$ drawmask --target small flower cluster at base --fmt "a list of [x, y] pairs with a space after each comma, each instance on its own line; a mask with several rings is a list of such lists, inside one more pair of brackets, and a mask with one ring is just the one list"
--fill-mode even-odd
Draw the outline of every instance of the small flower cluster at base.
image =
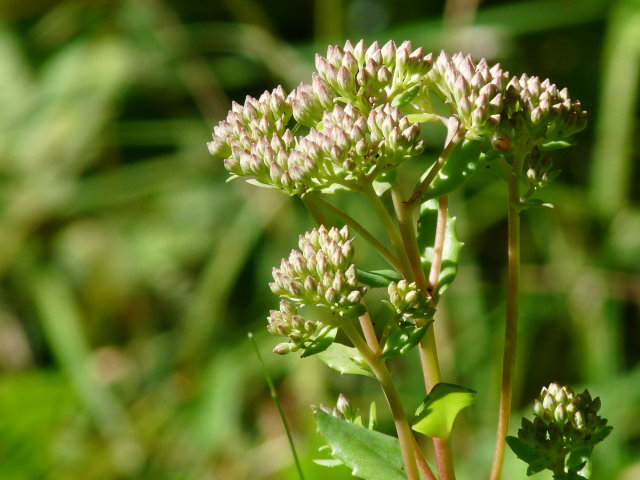
[[534, 414], [548, 425], [554, 424], [559, 427], [568, 443], [580, 440], [587, 440], [606, 426], [607, 420], [597, 415], [601, 405], [599, 397], [592, 399], [588, 390], [576, 395], [570, 387], [552, 383], [547, 387], [543, 387], [540, 397], [534, 401]]
[[[597, 415], [601, 405], [599, 397], [592, 399], [588, 390], [576, 395], [570, 387], [553, 383], [543, 388], [539, 398], [535, 400], [533, 409], [535, 417], [533, 421], [523, 418], [521, 427], [518, 431], [518, 437], [508, 437], [507, 441], [516, 454], [529, 464], [528, 475], [546, 469], [551, 470], [557, 479], [583, 479], [579, 474], [594, 446], [606, 438], [612, 429], [607, 424], [607, 420]], [[572, 460], [571, 455], [577, 456], [577, 461]]]
[[324, 306], [339, 316], [349, 316], [354, 309], [359, 311], [365, 288], [358, 285], [355, 265], [350, 262], [353, 256], [353, 246], [346, 226], [339, 230], [335, 228], [327, 229], [323, 225], [299, 237], [299, 250], [292, 250], [288, 258], [282, 260], [280, 267], [273, 269], [274, 282], [269, 284], [274, 293], [295, 303], [301, 305]]
[[419, 290], [415, 282], [409, 282], [404, 279], [396, 283], [392, 281], [388, 286], [388, 291], [390, 302], [398, 314], [406, 321], [415, 321], [415, 319], [428, 319], [432, 318], [435, 312], [431, 305], [430, 299]]

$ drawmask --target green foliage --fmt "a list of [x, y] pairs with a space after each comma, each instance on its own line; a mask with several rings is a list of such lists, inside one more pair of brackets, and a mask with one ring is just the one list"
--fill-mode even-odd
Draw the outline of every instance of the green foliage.
[[352, 470], [353, 475], [364, 480], [406, 480], [399, 443], [397, 439], [335, 417], [317, 408], [315, 414], [318, 432], [330, 448], [331, 456], [343, 463]]
[[331, 368], [343, 374], [354, 374], [372, 377], [374, 376], [368, 367], [361, 354], [354, 348], [339, 343], [333, 342], [327, 349], [317, 354], [317, 358]]
[[433, 322], [433, 319], [420, 328], [412, 323], [400, 321], [400, 323], [391, 327], [387, 335], [382, 354], [380, 356], [381, 359], [391, 358], [405, 354], [413, 348], [418, 345]]
[[476, 392], [458, 385], [443, 383], [438, 383], [432, 389], [416, 411], [412, 428], [416, 431], [431, 437], [446, 439], [450, 437], [456, 419], [461, 410], [472, 405], [475, 400]]

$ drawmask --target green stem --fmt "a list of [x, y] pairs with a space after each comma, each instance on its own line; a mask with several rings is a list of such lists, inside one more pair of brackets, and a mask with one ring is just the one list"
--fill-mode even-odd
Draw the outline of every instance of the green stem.
[[[490, 479], [497, 480], [501, 478], [506, 448], [506, 437], [508, 432], [511, 409], [517, 339], [518, 305], [520, 265], [520, 213], [517, 203], [520, 198], [520, 187], [518, 175], [522, 169], [525, 155], [517, 151], [514, 156], [512, 169], [508, 177], [508, 212], [507, 216], [508, 226], [508, 278], [506, 310], [505, 340], [503, 350], [503, 360], [499, 415], [494, 455]], [[508, 169], [506, 161], [501, 159], [502, 168]]]
[[431, 293], [434, 303], [437, 301], [437, 291], [438, 283], [441, 271], [445, 240], [446, 238], [446, 232], [448, 212], [448, 196], [444, 195], [438, 199], [438, 213], [431, 268], [429, 274], [428, 289]]
[[449, 119], [448, 130], [448, 140], [443, 150], [435, 163], [422, 181], [415, 189], [412, 195], [406, 203], [413, 206], [422, 196], [433, 181], [455, 147], [464, 137], [465, 131], [458, 121], [454, 116]]
[[[423, 268], [417, 241], [414, 218], [414, 212], [418, 204], [402, 201], [401, 192], [396, 188], [392, 188], [392, 196], [401, 234], [410, 263], [416, 284], [425, 295], [430, 295], [427, 279]], [[426, 333], [419, 345], [419, 352], [426, 391], [428, 393], [434, 385], [441, 381], [441, 375], [433, 326]], [[455, 480], [455, 474], [450, 443], [448, 440], [434, 438], [433, 441], [438, 471], [438, 479], [443, 480]]]
[[329, 211], [341, 219], [347, 225], [359, 234], [374, 247], [392, 267], [401, 272], [401, 264], [397, 257], [395, 256], [361, 224], [341, 209], [333, 205], [319, 196], [314, 196], [313, 201], [316, 205], [320, 205], [325, 209]]
[[343, 326], [344, 331], [355, 347], [362, 355], [369, 364], [384, 393], [393, 416], [396, 429], [408, 480], [420, 480], [414, 452], [414, 439], [407, 420], [396, 385], [390, 373], [385, 364], [384, 360], [376, 359], [373, 353], [353, 324], [347, 321]]
[[380, 219], [387, 234], [393, 246], [400, 261], [400, 268], [396, 268], [402, 275], [408, 278], [411, 271], [411, 263], [408, 254], [406, 251], [402, 236], [389, 212], [378, 195], [375, 192], [371, 184], [367, 184], [366, 188], [363, 191], [363, 193], [369, 201], [371, 205]]
[[266, 381], [272, 398], [276, 406], [286, 433], [300, 480], [304, 480], [304, 475], [302, 469], [295, 447], [288, 423], [285, 416], [276, 390], [260, 352], [256, 341], [252, 333], [249, 331], [248, 336], [254, 348], [260, 363], [263, 370], [264, 377]]

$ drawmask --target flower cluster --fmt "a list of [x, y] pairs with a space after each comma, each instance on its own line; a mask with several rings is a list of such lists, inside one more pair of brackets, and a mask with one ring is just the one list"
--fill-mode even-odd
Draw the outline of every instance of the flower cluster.
[[442, 52], [435, 61], [428, 77], [432, 90], [442, 98], [472, 137], [494, 138], [493, 147], [499, 150], [508, 150], [513, 142], [518, 142], [530, 147], [544, 142], [566, 138], [583, 129], [586, 124], [587, 113], [581, 109], [580, 102], [571, 100], [566, 89], [560, 90], [547, 79], [543, 80], [523, 74], [519, 77], [511, 77], [497, 64], [489, 67], [485, 59], [475, 62], [470, 56], [459, 53], [450, 56]]
[[313, 128], [321, 121], [323, 111], [329, 110], [335, 102], [352, 103], [364, 112], [386, 103], [404, 103], [406, 92], [414, 92], [413, 97], [424, 84], [424, 80], [432, 65], [432, 54], [426, 54], [421, 47], [414, 50], [410, 42], [403, 42], [398, 48], [393, 40], [388, 42], [381, 48], [376, 41], [368, 48], [362, 39], [355, 45], [347, 41], [344, 47], [336, 46], [329, 46], [326, 58], [317, 54], [315, 61], [317, 73], [312, 74], [312, 84], [302, 83], [291, 95], [294, 118], [302, 124]]
[[606, 426], [607, 420], [597, 415], [601, 405], [599, 397], [592, 399], [588, 390], [576, 395], [569, 386], [561, 386], [556, 383], [552, 383], [547, 387], [543, 387], [540, 397], [534, 401], [534, 414], [548, 425], [553, 424], [560, 426], [566, 441], [570, 443], [576, 440], [587, 440]]
[[244, 106], [234, 102], [226, 119], [213, 128], [212, 141], [207, 144], [211, 154], [225, 158], [224, 163], [226, 169], [235, 177], [248, 176], [263, 184], [274, 186], [290, 194], [299, 193], [304, 189], [299, 180], [304, 174], [301, 166], [292, 161], [291, 154], [297, 143], [291, 130], [287, 127], [292, 115], [291, 105], [283, 88], [280, 86], [271, 92], [264, 92], [258, 100], [247, 95]]
[[298, 305], [325, 306], [338, 316], [350, 316], [354, 312], [361, 312], [361, 303], [365, 288], [358, 285], [356, 267], [351, 262], [353, 255], [353, 246], [346, 226], [340, 230], [333, 228], [328, 230], [323, 226], [299, 236], [299, 250], [292, 250], [288, 258], [282, 260], [280, 267], [272, 270], [274, 281], [268, 285], [274, 293]]
[[418, 288], [415, 282], [410, 283], [404, 279], [396, 283], [391, 282], [388, 287], [388, 291], [390, 302], [398, 314], [406, 321], [411, 321], [417, 318], [427, 319], [432, 317], [435, 312], [428, 297], [425, 296]]
[[513, 77], [509, 82], [506, 88], [506, 110], [503, 114], [501, 130], [512, 139], [517, 135], [527, 136], [534, 142], [557, 140], [567, 138], [586, 127], [587, 112], [582, 110], [581, 103], [570, 99], [566, 88], [560, 90], [547, 79], [542, 81], [537, 77], [524, 74], [519, 77]]
[[[592, 399], [588, 390], [576, 395], [570, 387], [553, 383], [543, 388], [540, 395], [534, 403], [534, 420], [523, 419], [517, 438], [508, 436], [507, 441], [517, 455], [529, 464], [529, 475], [547, 468], [555, 473], [554, 478], [584, 478], [578, 475], [591, 453], [592, 448], [607, 437], [612, 428], [607, 425], [607, 420], [597, 415], [601, 405], [599, 397]], [[571, 472], [573, 476], [561, 476], [567, 472]]]
[[298, 178], [310, 188], [321, 189], [349, 181], [358, 182], [364, 178], [373, 177], [409, 158], [422, 152], [423, 142], [418, 140], [420, 131], [419, 124], [412, 124], [395, 108], [387, 104], [371, 111], [366, 117], [349, 102], [345, 107], [336, 104], [332, 110], [324, 113], [322, 119], [323, 129], [311, 129], [308, 135], [300, 139], [297, 147], [292, 153], [291, 162], [299, 167], [301, 172], [306, 173]]
[[435, 93], [441, 97], [459, 119], [467, 131], [476, 136], [492, 136], [500, 124], [501, 116], [504, 106], [504, 89], [509, 79], [507, 72], [503, 72], [499, 64], [489, 67], [485, 59], [475, 62], [471, 56], [458, 53], [451, 56], [442, 51], [436, 60], [428, 77]]

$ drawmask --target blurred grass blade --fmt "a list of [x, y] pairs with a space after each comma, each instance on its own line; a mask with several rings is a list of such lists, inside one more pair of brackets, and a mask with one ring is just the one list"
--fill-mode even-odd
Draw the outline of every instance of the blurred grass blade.
[[132, 425], [124, 408], [113, 393], [99, 382], [90, 372], [90, 349], [81, 328], [82, 320], [69, 286], [63, 277], [53, 270], [40, 270], [32, 268], [26, 281], [40, 318], [44, 335], [60, 367], [67, 373], [78, 395], [101, 432], [110, 445], [114, 465], [123, 473], [131, 473], [139, 468], [143, 460], [143, 450], [138, 442]]
[[634, 136], [638, 97], [640, 66], [640, 4], [635, 0], [619, 0], [613, 11], [608, 25], [603, 58], [604, 63], [601, 95], [599, 104], [593, 160], [591, 171], [591, 202], [597, 213], [609, 217], [627, 204], [632, 177], [633, 143], [638, 141]]

